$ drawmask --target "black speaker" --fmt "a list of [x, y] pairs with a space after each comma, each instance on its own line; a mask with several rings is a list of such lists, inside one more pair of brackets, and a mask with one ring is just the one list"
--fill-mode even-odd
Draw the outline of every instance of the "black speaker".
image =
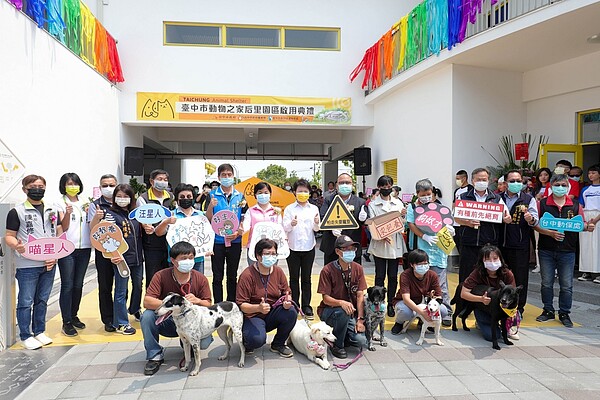
[[124, 160], [124, 174], [131, 176], [143, 176], [144, 160], [144, 149], [136, 147], [125, 147]]
[[371, 148], [366, 147], [354, 148], [354, 174], [362, 176], [370, 175], [372, 174], [371, 155]]

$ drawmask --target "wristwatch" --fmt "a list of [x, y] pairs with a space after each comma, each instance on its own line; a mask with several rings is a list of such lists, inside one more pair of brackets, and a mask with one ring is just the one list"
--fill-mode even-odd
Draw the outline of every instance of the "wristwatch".
[[361, 320], [363, 320], [364, 322], [365, 318], [363, 317], [359, 317], [356, 319]]

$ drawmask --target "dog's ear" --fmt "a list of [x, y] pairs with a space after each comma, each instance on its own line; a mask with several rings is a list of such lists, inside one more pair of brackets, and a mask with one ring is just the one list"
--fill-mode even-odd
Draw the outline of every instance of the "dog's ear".
[[504, 282], [501, 280], [499, 282], [500, 288], [504, 288], [506, 286]]
[[523, 290], [523, 285], [520, 285], [516, 287], [516, 292], [519, 293]]
[[387, 295], [387, 290], [384, 286], [382, 289], [382, 294], [385, 298], [386, 293]]
[[184, 304], [184, 297], [178, 294], [176, 294], [174, 293], [172, 298], [171, 299], [173, 305], [177, 305], [180, 306]]
[[437, 297], [435, 300], [441, 305], [443, 303], [443, 299], [441, 297]]
[[313, 324], [310, 329], [311, 330], [311, 334], [315, 334], [320, 330], [318, 326], [315, 325], [317, 324]]

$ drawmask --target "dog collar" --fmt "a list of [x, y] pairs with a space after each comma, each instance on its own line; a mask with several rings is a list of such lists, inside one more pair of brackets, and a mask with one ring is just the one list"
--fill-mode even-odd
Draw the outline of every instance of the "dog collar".
[[506, 308], [502, 306], [501, 305], [501, 309], [511, 318], [513, 318], [517, 312], [517, 307], [511, 308], [513, 309]]
[[373, 312], [380, 312], [385, 310], [386, 308], [386, 303], [384, 302], [380, 302], [379, 305], [374, 305], [376, 304], [371, 303], [370, 308]]
[[326, 352], [326, 348], [325, 346], [320, 344], [311, 338], [311, 339], [307, 344], [307, 349], [311, 351], [313, 351], [318, 355], [316, 356], [321, 356], [325, 354]]
[[427, 310], [428, 316], [429, 316], [431, 320], [439, 320], [441, 318], [439, 310], [434, 313], [430, 313], [432, 312], [428, 309]]

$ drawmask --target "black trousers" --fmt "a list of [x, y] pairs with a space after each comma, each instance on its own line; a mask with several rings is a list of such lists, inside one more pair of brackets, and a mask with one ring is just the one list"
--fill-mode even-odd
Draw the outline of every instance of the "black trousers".
[[399, 260], [398, 258], [392, 259], [387, 259], [373, 256], [375, 265], [375, 286], [384, 286], [386, 274], [388, 279], [387, 294], [387, 301], [390, 306], [396, 294], [398, 283], [398, 266]]
[[146, 281], [145, 284], [146, 289], [147, 289], [155, 273], [161, 270], [169, 267], [168, 260], [168, 254], [166, 248], [164, 251], [158, 250], [144, 250], [144, 261]]
[[[333, 253], [328, 254], [324, 254], [324, 265], [326, 265], [331, 262], [338, 259], [339, 258], [337, 254], [336, 254], [334, 249]], [[358, 245], [356, 251], [356, 255], [353, 261], [358, 263], [362, 265], [362, 246]]]
[[[290, 254], [287, 258], [288, 270], [289, 268], [290, 285], [294, 302], [304, 309], [310, 305], [311, 299], [311, 280], [312, 268], [315, 257], [315, 248], [309, 251], [298, 251], [290, 250]], [[301, 302], [300, 300], [300, 293], [301, 291]]]
[[459, 261], [459, 283], [464, 282], [474, 269], [474, 267], [478, 260], [479, 249], [480, 250], [482, 246], [472, 246], [462, 245], [460, 250]]
[[95, 262], [97, 273], [98, 288], [99, 304], [99, 308], [102, 322], [106, 325], [113, 325], [113, 296], [112, 292], [113, 290], [114, 274], [113, 265], [109, 259], [104, 258], [101, 252], [95, 249]]
[[527, 302], [527, 298], [529, 275], [529, 248], [525, 249], [518, 249], [502, 248], [502, 255], [509, 269], [512, 271], [515, 278], [515, 282], [517, 286], [522, 285], [523, 289], [519, 294], [519, 299], [518, 310], [522, 313]]
[[235, 302], [236, 298], [237, 273], [241, 255], [241, 242], [231, 243], [230, 247], [226, 247], [225, 244], [219, 244], [215, 243], [213, 249], [213, 254], [211, 257], [213, 280], [212, 285], [214, 304], [223, 301], [223, 286], [222, 282], [226, 271], [227, 301]]

